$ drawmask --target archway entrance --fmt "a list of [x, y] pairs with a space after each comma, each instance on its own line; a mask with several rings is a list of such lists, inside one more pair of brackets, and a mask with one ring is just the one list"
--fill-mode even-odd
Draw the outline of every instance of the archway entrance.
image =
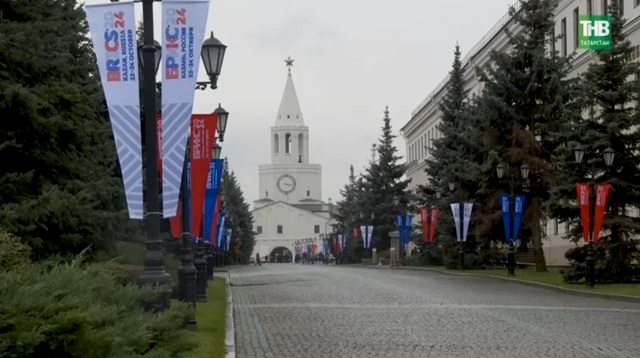
[[290, 250], [288, 248], [284, 247], [275, 247], [271, 252], [269, 258], [269, 262], [274, 263], [290, 263], [292, 259], [292, 254]]

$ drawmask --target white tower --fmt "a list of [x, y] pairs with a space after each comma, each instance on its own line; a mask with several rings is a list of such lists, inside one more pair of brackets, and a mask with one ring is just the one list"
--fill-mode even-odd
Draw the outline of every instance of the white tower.
[[305, 124], [290, 70], [294, 61], [290, 57], [285, 61], [288, 69], [287, 77], [284, 91], [274, 126], [271, 129], [271, 164], [259, 165], [259, 199], [254, 204], [254, 208], [258, 208], [272, 201], [282, 201], [293, 204], [316, 201], [321, 201], [321, 164], [309, 164], [309, 129]]

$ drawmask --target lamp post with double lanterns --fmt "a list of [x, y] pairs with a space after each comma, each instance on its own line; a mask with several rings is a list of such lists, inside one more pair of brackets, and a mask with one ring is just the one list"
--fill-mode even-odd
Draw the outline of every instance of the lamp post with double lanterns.
[[[588, 247], [587, 256], [585, 260], [586, 270], [586, 286], [592, 289], [595, 285], [595, 258], [594, 241], [595, 231], [596, 199], [597, 201], [596, 191], [598, 175], [599, 170], [596, 167], [595, 158], [591, 162], [591, 169], [589, 172], [590, 179], [589, 188], [589, 208]], [[615, 151], [611, 148], [607, 148], [602, 153], [604, 161], [605, 167], [609, 169], [612, 165], [615, 157]], [[574, 153], [575, 160], [577, 164], [582, 164], [585, 155], [587, 151], [584, 147], [580, 146], [575, 148]], [[589, 154], [597, 154], [597, 151], [595, 151]], [[606, 200], [605, 202], [601, 205], [606, 205]]]
[[[143, 76], [144, 127], [145, 143], [146, 209], [147, 207], [146, 224], [147, 236], [145, 242], [144, 269], [138, 280], [138, 284], [165, 287], [158, 299], [149, 301], [149, 308], [156, 310], [164, 310], [170, 306], [170, 287], [171, 279], [163, 267], [162, 241], [160, 237], [160, 198], [158, 164], [158, 145], [156, 111], [156, 87], [155, 80], [161, 57], [161, 46], [154, 38], [154, 21], [153, 4], [156, 0], [140, 0], [142, 4], [143, 20], [143, 40], [138, 49], [140, 65]], [[206, 42], [202, 52], [204, 64], [210, 78], [214, 78], [211, 83], [215, 84], [220, 71], [226, 47], [220, 43]], [[119, 2], [119, 0], [111, 0], [111, 2]]]
[[[161, 244], [159, 237], [159, 216], [150, 214], [159, 211], [159, 189], [157, 161], [150, 158], [157, 158], [157, 123], [155, 119], [156, 113], [156, 88], [161, 88], [161, 82], [156, 83], [155, 78], [159, 69], [162, 56], [162, 46], [153, 39], [153, 0], [142, 0], [144, 28], [143, 43], [138, 46], [140, 65], [144, 79], [143, 89], [145, 105], [144, 109], [147, 158], [146, 157], [149, 199], [147, 206], [150, 213], [147, 220], [147, 253], [145, 257], [145, 271], [140, 279], [142, 283], [156, 284], [166, 282], [162, 277], [166, 273], [159, 264], [163, 272], [158, 272], [157, 266], [158, 256], [162, 261]], [[188, 173], [187, 169], [188, 149], [185, 156], [181, 187], [182, 195], [182, 232], [181, 265], [178, 270], [179, 282], [179, 299], [184, 302], [188, 302], [194, 305], [199, 296], [197, 288], [197, 270], [194, 264], [192, 252], [192, 240], [188, 220], [189, 214], [186, 193], [188, 193], [187, 177]], [[217, 82], [227, 47], [214, 37], [212, 32], [211, 37], [202, 44], [201, 56], [209, 81], [200, 81], [196, 83], [195, 89], [205, 90], [208, 84], [212, 89], [217, 89]], [[224, 135], [228, 118], [228, 113], [222, 113], [216, 108], [218, 118], [217, 131], [221, 142]], [[206, 301], [206, 288], [204, 298]], [[153, 239], [152, 235], [159, 238]], [[195, 321], [189, 323], [195, 325]], [[152, 256], [151, 260], [146, 258]]]
[[[507, 258], [507, 268], [509, 276], [514, 276], [516, 264], [515, 255], [515, 242], [517, 233], [515, 229], [515, 217], [516, 211], [515, 186], [516, 176], [511, 168], [501, 163], [496, 166], [496, 172], [499, 179], [503, 179], [506, 172], [508, 172], [509, 182], [509, 205], [508, 209], [509, 219], [508, 231], [505, 231], [506, 239], [508, 243]], [[527, 164], [523, 164], [519, 169], [520, 177], [522, 181], [522, 185], [524, 186], [529, 175], [530, 169]], [[521, 208], [522, 212], [525, 208]]]

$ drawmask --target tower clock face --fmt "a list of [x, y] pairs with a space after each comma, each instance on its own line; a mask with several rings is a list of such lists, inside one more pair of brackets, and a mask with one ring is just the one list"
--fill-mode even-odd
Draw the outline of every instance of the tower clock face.
[[286, 195], [290, 194], [294, 191], [296, 186], [296, 182], [294, 177], [288, 174], [284, 174], [279, 177], [277, 181], [277, 187], [280, 192]]

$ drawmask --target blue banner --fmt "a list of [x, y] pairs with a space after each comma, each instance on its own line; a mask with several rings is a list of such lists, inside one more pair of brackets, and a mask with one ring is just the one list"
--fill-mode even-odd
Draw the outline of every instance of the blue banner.
[[405, 234], [404, 245], [408, 244], [411, 240], [412, 226], [412, 215], [408, 214], [405, 217]]
[[515, 195], [515, 205], [513, 225], [513, 234], [512, 241], [515, 242], [517, 241], [519, 228], [522, 218], [524, 210], [525, 201], [526, 195]]
[[501, 194], [499, 197], [499, 201], [501, 209], [502, 216], [504, 227], [506, 241], [509, 242], [511, 235], [511, 226], [510, 221], [511, 217], [510, 206], [510, 200], [508, 194]]
[[215, 207], [221, 181], [224, 162], [224, 159], [211, 159], [207, 181], [205, 194], [204, 213], [204, 228], [203, 232], [204, 240], [211, 243], [212, 235], [212, 224], [215, 211]]
[[225, 217], [224, 211], [221, 210], [218, 215], [218, 220], [217, 222], [214, 243], [216, 247], [220, 247], [221, 243], [222, 235], [221, 231], [224, 227], [224, 215]]
[[396, 217], [396, 222], [398, 229], [399, 235], [399, 239], [401, 244], [404, 244], [404, 220], [403, 215], [399, 214], [397, 214]]

